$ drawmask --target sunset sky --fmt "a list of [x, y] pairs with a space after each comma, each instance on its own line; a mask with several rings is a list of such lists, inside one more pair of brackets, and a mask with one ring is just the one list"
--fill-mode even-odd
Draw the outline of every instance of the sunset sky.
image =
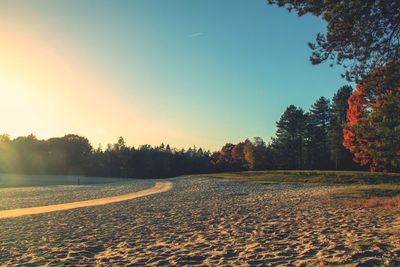
[[264, 0], [208, 1], [161, 0], [103, 1], [14, 1], [2, 0], [0, 4], [0, 90], [1, 133], [9, 133], [13, 137], [33, 133], [41, 139], [73, 133], [88, 137], [94, 147], [115, 142], [121, 134], [129, 145], [168, 143], [176, 147], [195, 146], [215, 150], [227, 142], [237, 142], [257, 135], [268, 141], [275, 131], [275, 124], [287, 105], [294, 104], [306, 109], [320, 96], [331, 97], [338, 88], [346, 83], [340, 76], [341, 69], [330, 68], [327, 64], [313, 67], [308, 60], [310, 52], [306, 42], [313, 41], [317, 32], [324, 30], [324, 23], [315, 17], [299, 17], [276, 7], [268, 6]]

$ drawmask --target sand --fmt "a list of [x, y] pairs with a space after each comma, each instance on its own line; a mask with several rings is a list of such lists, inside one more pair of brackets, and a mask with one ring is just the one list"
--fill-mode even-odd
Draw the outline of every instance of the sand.
[[258, 266], [375, 266], [379, 265], [396, 266], [400, 265], [400, 252], [399, 215], [377, 208], [361, 209], [333, 199], [331, 194], [338, 188], [319, 185], [283, 184], [223, 181], [217, 179], [185, 177], [171, 180], [174, 184], [171, 190], [161, 193], [109, 204], [0, 220], [0, 265], [58, 266], [62, 265], [81, 266]]
[[91, 185], [66, 185], [36, 186], [7, 188], [0, 188], [0, 210], [14, 209], [50, 205], [95, 199], [126, 194], [146, 189], [152, 187], [158, 181], [152, 180], [144, 180], [136, 179], [134, 180], [127, 180], [122, 183], [103, 184]]
[[104, 205], [117, 202], [125, 201], [149, 195], [165, 192], [172, 188], [172, 182], [157, 182], [154, 187], [141, 191], [128, 194], [111, 197], [82, 201], [51, 205], [35, 207], [15, 209], [9, 210], [0, 210], [0, 219], [7, 218], [30, 215], [52, 212], [57, 211], [61, 211], [79, 208], [95, 206]]

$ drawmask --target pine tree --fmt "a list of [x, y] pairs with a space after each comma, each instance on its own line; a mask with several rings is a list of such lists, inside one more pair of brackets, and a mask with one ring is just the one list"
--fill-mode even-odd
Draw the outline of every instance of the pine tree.
[[329, 168], [330, 163], [328, 149], [328, 131], [330, 123], [330, 101], [324, 97], [320, 97], [311, 107], [308, 120], [307, 127], [307, 148], [309, 157], [310, 167], [317, 169], [324, 169]]
[[291, 104], [285, 111], [277, 123], [277, 130], [276, 137], [273, 141], [273, 145], [274, 153], [277, 158], [278, 167], [288, 169], [302, 169], [304, 166], [304, 137], [306, 116], [301, 108], [298, 108]]
[[333, 162], [335, 169], [344, 169], [355, 168], [354, 163], [352, 159], [352, 155], [343, 145], [343, 130], [347, 121], [346, 114], [349, 106], [347, 101], [351, 94], [353, 90], [351, 86], [347, 85], [343, 86], [337, 91], [332, 99], [331, 108], [331, 118], [329, 132], [328, 134], [329, 144], [330, 157]]
[[346, 68], [344, 75], [348, 80], [360, 81], [373, 70], [384, 66], [389, 62], [399, 60], [400, 50], [400, 43], [399, 39], [400, 31], [400, 1], [396, 0], [377, 0], [345, 1], [327, 0], [323, 1], [307, 0], [268, 0], [269, 4], [273, 4], [286, 8], [290, 11], [294, 11], [300, 16], [308, 14], [319, 17], [325, 21], [327, 26], [326, 31], [317, 34], [315, 43], [309, 43], [312, 53], [310, 60], [312, 64], [319, 64], [326, 61], [331, 61], [332, 65], [336, 63]]

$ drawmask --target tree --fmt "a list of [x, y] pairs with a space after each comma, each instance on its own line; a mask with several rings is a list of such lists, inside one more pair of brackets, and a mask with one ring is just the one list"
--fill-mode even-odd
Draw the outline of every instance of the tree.
[[215, 152], [211, 157], [211, 162], [214, 167], [216, 171], [235, 171], [242, 170], [246, 169], [246, 164], [244, 158], [244, 142], [236, 144], [227, 143], [222, 147], [220, 151]]
[[121, 150], [126, 148], [126, 143], [123, 137], [121, 136], [120, 136], [116, 144], [114, 144], [115, 150]]
[[324, 97], [320, 97], [311, 107], [308, 118], [307, 123], [307, 149], [309, 160], [309, 167], [317, 169], [325, 169], [329, 167], [328, 137], [328, 130], [331, 116], [330, 111], [330, 101]]
[[326, 34], [318, 33], [315, 43], [309, 43], [312, 53], [310, 60], [312, 64], [319, 64], [328, 60], [334, 62], [347, 68], [344, 75], [348, 80], [353, 80], [358, 81], [363, 80], [372, 70], [385, 66], [388, 62], [397, 61], [400, 57], [400, 1], [377, 0], [347, 1], [325, 0], [326, 1], [302, 0], [268, 0], [269, 4], [273, 4], [286, 8], [290, 11], [295, 10], [299, 16], [310, 14], [322, 18], [327, 24]]
[[277, 128], [276, 137], [273, 141], [272, 145], [277, 159], [276, 160], [279, 165], [278, 168], [295, 169], [302, 169], [304, 166], [304, 136], [305, 130], [306, 116], [303, 110], [294, 106], [295, 105], [290, 105], [285, 111], [277, 123]]
[[[354, 154], [354, 160], [362, 165], [369, 166], [371, 171], [398, 171], [400, 167], [400, 118], [396, 115], [400, 114], [400, 81], [395, 84], [391, 84], [391, 87], [387, 87], [383, 90], [377, 89], [378, 90], [367, 89], [359, 84], [349, 99], [349, 109], [347, 113], [348, 121], [344, 130], [344, 140], [343, 144], [348, 150]], [[366, 85], [371, 85], [367, 81]]]
[[36, 136], [32, 134], [31, 135], [15, 138], [12, 142], [12, 144], [14, 151], [18, 151], [18, 167], [17, 171], [24, 173], [35, 174], [40, 174], [46, 172], [47, 166], [47, 149], [45, 144], [42, 140], [38, 140]]
[[250, 140], [246, 139], [244, 143], [244, 147], [243, 152], [244, 154], [245, 168], [249, 170], [254, 170], [255, 168], [255, 161], [254, 146], [252, 142]]
[[218, 165], [224, 169], [228, 170], [233, 165], [234, 161], [232, 155], [232, 151], [235, 146], [235, 145], [231, 143], [226, 143], [222, 148], [219, 155], [218, 161], [216, 162], [217, 164]]
[[87, 138], [78, 135], [72, 134], [68, 134], [63, 137], [59, 138], [51, 138], [47, 140], [48, 150], [48, 161], [50, 173], [55, 174], [82, 174], [86, 173], [88, 167], [89, 160], [91, 156], [93, 149], [89, 142]]
[[254, 170], [262, 170], [271, 169], [273, 168], [272, 157], [270, 149], [263, 140], [263, 139], [259, 137], [255, 137], [252, 143], [253, 164], [253, 166], [252, 166]]
[[346, 114], [349, 106], [347, 101], [352, 93], [353, 89], [351, 86], [347, 85], [341, 87], [335, 94], [332, 99], [331, 108], [331, 117], [329, 131], [328, 135], [329, 145], [330, 158], [334, 163], [335, 169], [350, 169], [355, 167], [352, 159], [352, 155], [343, 145], [343, 130], [347, 122]]
[[375, 142], [371, 142], [372, 145], [370, 147], [373, 152], [373, 158], [376, 163], [374, 167], [378, 170], [389, 171], [400, 171], [400, 87], [396, 90], [390, 91], [379, 101], [381, 102], [370, 115], [370, 119], [371, 123], [374, 127], [373, 135], [372, 137]]
[[231, 155], [233, 160], [231, 168], [233, 168], [236, 170], [246, 170], [248, 167], [247, 162], [245, 158], [246, 141], [249, 141], [247, 140], [244, 142], [240, 142], [234, 146], [231, 152]]
[[2, 134], [1, 136], [0, 134], [0, 172], [3, 173], [10, 172], [11, 169], [14, 162], [15, 157], [16, 159], [16, 154], [11, 145], [11, 140], [10, 135], [6, 134]]
[[11, 139], [10, 135], [8, 134], [1, 134], [0, 137], [0, 142], [9, 142]]

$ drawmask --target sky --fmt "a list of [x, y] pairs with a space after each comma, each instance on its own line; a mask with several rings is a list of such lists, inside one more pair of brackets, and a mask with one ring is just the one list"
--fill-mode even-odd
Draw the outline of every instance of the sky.
[[94, 147], [116, 142], [119, 136], [123, 136], [128, 145], [137, 146], [143, 144], [158, 145], [165, 142], [177, 148], [193, 146], [216, 150], [229, 141], [233, 143], [257, 136], [269, 141], [276, 131], [275, 123], [288, 105], [293, 104], [307, 110], [320, 95], [331, 98], [338, 88], [348, 83], [340, 76], [342, 69], [325, 65], [312, 66], [309, 61], [310, 51], [306, 42], [314, 40], [316, 33], [325, 31], [324, 21], [312, 16], [299, 17], [281, 8], [267, 5], [265, 0], [197, 0], [189, 1], [179, 0], [83, 1], [2, 0], [0, 5], [0, 92], [1, 132], [9, 134], [13, 137], [34, 134], [41, 139], [73, 133], [87, 137]]

